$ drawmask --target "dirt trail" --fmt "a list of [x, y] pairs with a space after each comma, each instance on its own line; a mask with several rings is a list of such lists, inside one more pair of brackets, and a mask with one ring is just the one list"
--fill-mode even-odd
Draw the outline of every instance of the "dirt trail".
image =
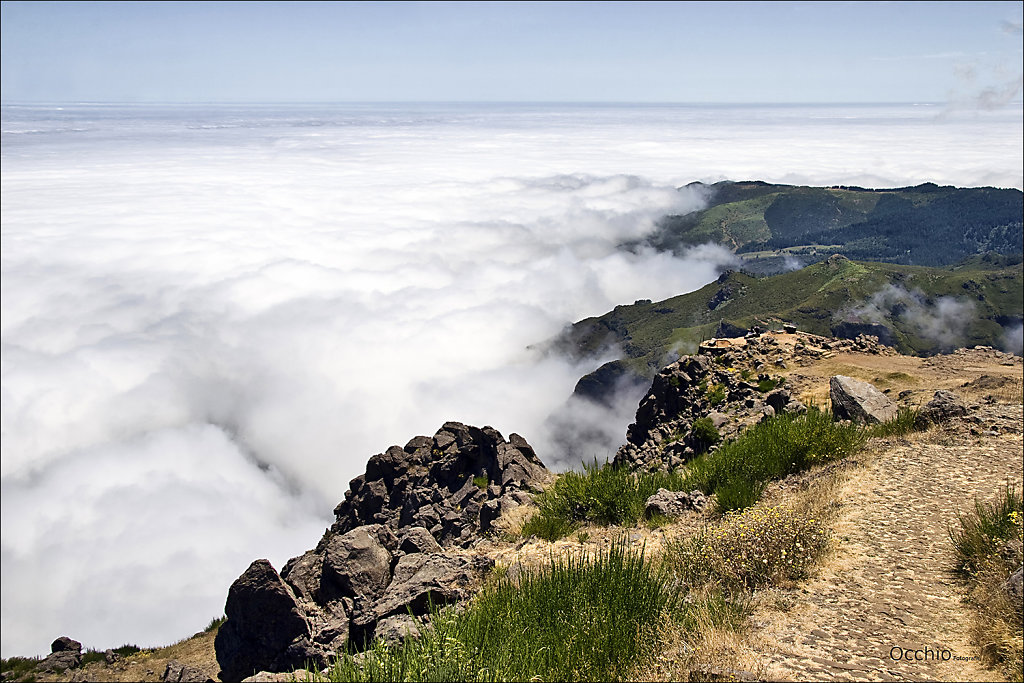
[[795, 592], [795, 604], [784, 614], [763, 613], [753, 616], [762, 628], [758, 656], [766, 666], [767, 676], [800, 680], [992, 680], [996, 673], [982, 667], [967, 635], [969, 614], [962, 600], [964, 589], [947, 571], [953, 559], [946, 526], [956, 521], [956, 512], [970, 509], [975, 497], [988, 500], [1007, 483], [1022, 485], [1022, 407], [1006, 407], [999, 411], [1015, 433], [972, 435], [970, 423], [948, 433], [938, 429], [910, 441], [902, 440], [878, 451], [870, 464], [846, 482], [840, 495], [844, 510], [837, 528], [838, 549], [819, 576]]

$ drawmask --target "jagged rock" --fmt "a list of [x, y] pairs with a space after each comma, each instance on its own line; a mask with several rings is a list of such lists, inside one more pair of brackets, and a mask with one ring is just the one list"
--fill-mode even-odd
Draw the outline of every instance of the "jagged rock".
[[108, 649], [104, 651], [104, 658], [107, 664], [113, 664], [121, 660], [121, 655], [116, 652], [112, 649]]
[[830, 380], [830, 396], [834, 415], [839, 419], [846, 419], [870, 424], [888, 421], [896, 416], [898, 409], [894, 403], [871, 384], [845, 376], [833, 376]]
[[167, 664], [164, 672], [161, 678], [162, 681], [176, 683], [212, 683], [212, 679], [196, 667], [185, 664], [175, 659], [170, 659]]
[[931, 424], [937, 424], [955, 417], [960, 417], [967, 414], [967, 408], [954, 393], [943, 390], [935, 391], [933, 399], [923, 406], [915, 419], [915, 427], [922, 429], [926, 428]]
[[80, 666], [82, 661], [81, 643], [66, 636], [61, 636], [51, 643], [51, 653], [36, 665], [36, 671], [50, 673], [57, 673]]
[[403, 449], [395, 446], [369, 459], [365, 473], [353, 479], [343, 502], [335, 508], [336, 520], [331, 531], [341, 534], [363, 525], [375, 523], [383, 524], [395, 531], [411, 526], [419, 526], [429, 530], [442, 547], [467, 546], [478, 537], [480, 530], [480, 513], [485, 502], [515, 491], [541, 487], [552, 477], [527, 441], [517, 434], [511, 434], [507, 442], [497, 430], [490, 427], [479, 428], [448, 421], [432, 438], [420, 436], [409, 441]]
[[403, 554], [441, 552], [442, 548], [426, 528], [422, 527], [411, 527], [404, 531], [399, 549]]
[[[725, 370], [742, 360], [752, 363], [775, 340], [767, 337], [755, 339], [714, 358], [707, 355], [684, 356], [662, 369], [654, 379], [646, 396], [640, 402], [634, 423], [628, 427], [626, 443], [616, 453], [614, 463], [638, 471], [664, 470], [680, 466], [696, 455], [714, 446], [706, 440], [703, 430], [694, 430], [694, 423], [705, 416], [713, 422], [721, 438], [729, 438], [760, 419], [764, 405], [757, 385], [742, 379], [739, 372]], [[771, 399], [781, 405], [789, 405], [789, 392], [781, 390]], [[764, 374], [759, 380], [777, 379]]]
[[225, 606], [226, 621], [219, 630], [215, 639], [216, 656], [221, 669], [220, 678], [226, 681], [239, 680], [260, 671], [288, 671], [305, 666], [309, 660], [320, 665], [326, 661], [328, 652], [312, 643], [310, 628], [293, 592], [266, 559], [256, 560], [232, 585]]
[[458, 602], [470, 597], [470, 590], [493, 565], [493, 561], [484, 557], [435, 553], [403, 556], [396, 567], [394, 579], [383, 596], [373, 607], [375, 621], [384, 617], [411, 612], [415, 615], [423, 615], [427, 613], [431, 604], [438, 606]]
[[656, 514], [668, 517], [678, 517], [690, 510], [702, 511], [708, 502], [706, 497], [701, 491], [681, 492], [673, 492], [660, 487], [657, 492], [648, 498], [645, 504], [645, 515], [649, 517]]

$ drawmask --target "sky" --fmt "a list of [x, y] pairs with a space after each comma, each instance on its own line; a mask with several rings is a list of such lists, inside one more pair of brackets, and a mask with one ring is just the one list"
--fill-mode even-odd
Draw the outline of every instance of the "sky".
[[2, 2], [2, 99], [7, 102], [215, 102], [478, 101], [758, 103], [955, 102], [992, 106], [1021, 97], [1022, 2], [630, 3], [301, 3]]

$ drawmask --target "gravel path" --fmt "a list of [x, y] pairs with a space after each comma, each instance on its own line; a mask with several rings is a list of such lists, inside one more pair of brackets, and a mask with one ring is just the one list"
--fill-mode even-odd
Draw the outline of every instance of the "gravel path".
[[838, 550], [816, 578], [795, 592], [795, 603], [786, 613], [754, 615], [761, 622], [764, 646], [758, 648], [768, 675], [797, 680], [992, 680], [995, 674], [981, 666], [968, 637], [969, 613], [962, 601], [964, 587], [946, 572], [953, 559], [946, 526], [955, 522], [958, 510], [969, 510], [975, 498], [989, 500], [1007, 483], [1022, 485], [1022, 408], [1010, 406], [1002, 414], [1000, 435], [992, 436], [990, 422], [961, 424], [957, 429], [932, 432], [881, 451], [869, 467], [850, 478], [840, 495], [845, 507], [837, 528]]

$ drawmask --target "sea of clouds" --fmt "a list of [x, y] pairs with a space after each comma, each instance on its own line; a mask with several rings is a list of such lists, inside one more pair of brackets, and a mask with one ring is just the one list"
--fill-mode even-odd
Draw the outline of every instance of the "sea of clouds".
[[[65, 633], [95, 648], [167, 644], [199, 630], [221, 612], [229, 583], [257, 556], [277, 566], [316, 543], [351, 478], [363, 471], [367, 457], [452, 419], [524, 435], [548, 462], [566, 466], [547, 418], [564, 405], [578, 378], [603, 360], [578, 365], [527, 348], [555, 336], [566, 324], [642, 297], [656, 300], [702, 287], [733, 261], [723, 250], [704, 248], [680, 258], [653, 252], [627, 253], [616, 245], [643, 236], [660, 216], [702, 207], [702, 192], [676, 189], [694, 180], [749, 179], [795, 183], [894, 186], [922, 183], [1022, 187], [1022, 108], [948, 114], [935, 107], [411, 106], [265, 107], [4, 106], [2, 140], [2, 656], [46, 653], [52, 639]], [[636, 404], [620, 400], [616, 411], [577, 411], [604, 433], [624, 433]]]

